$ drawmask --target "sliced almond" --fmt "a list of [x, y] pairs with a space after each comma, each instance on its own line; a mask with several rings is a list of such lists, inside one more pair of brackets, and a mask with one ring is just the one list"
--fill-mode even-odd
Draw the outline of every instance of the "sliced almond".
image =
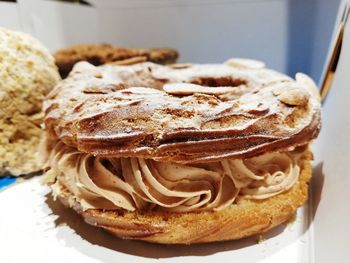
[[79, 61], [81, 62], [76, 63], [73, 68], [72, 71], [73, 73], [77, 73], [89, 71], [95, 72], [95, 74], [101, 73], [100, 72], [97, 67], [96, 67], [88, 62], [84, 61]]
[[134, 57], [123, 60], [115, 61], [109, 63], [107, 64], [116, 65], [130, 65], [140, 63], [147, 61], [147, 57], [145, 56], [136, 56], [138, 57]]
[[188, 68], [193, 66], [193, 64], [189, 63], [179, 63], [175, 64], [172, 64], [168, 66], [174, 69], [183, 69]]
[[309, 99], [310, 95], [305, 89], [299, 88], [292, 88], [283, 90], [282, 91], [278, 96], [279, 100], [284, 103], [288, 105], [295, 106], [302, 106], [307, 104]]
[[169, 83], [171, 84], [166, 84], [163, 86], [163, 90], [169, 94], [182, 95], [189, 95], [197, 93], [216, 95], [219, 95], [231, 92], [236, 92], [238, 91], [237, 87], [210, 87], [204, 86], [188, 83]]
[[249, 59], [236, 58], [232, 58], [223, 63], [229, 66], [237, 68], [254, 69], [258, 69], [265, 68], [265, 63], [261, 62], [261, 61]]

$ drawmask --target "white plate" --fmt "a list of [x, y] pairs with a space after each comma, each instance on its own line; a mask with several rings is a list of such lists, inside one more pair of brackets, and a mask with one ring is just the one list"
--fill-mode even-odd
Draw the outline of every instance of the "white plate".
[[312, 261], [312, 225], [308, 219], [308, 206], [299, 209], [294, 221], [286, 225], [277, 228], [263, 235], [264, 241], [257, 243], [258, 237], [249, 238], [244, 240], [187, 246], [173, 245], [158, 245], [135, 241], [130, 241], [118, 239], [102, 230], [88, 225], [73, 211], [64, 207], [58, 202], [53, 201], [48, 187], [41, 185], [40, 178], [36, 177], [14, 185], [0, 192], [0, 206], [1, 210], [0, 223], [0, 262], [4, 263], [11, 262], [60, 262], [93, 262], [150, 262], [157, 258], [159, 262], [227, 262], [276, 262], [293, 263], [308, 262]]

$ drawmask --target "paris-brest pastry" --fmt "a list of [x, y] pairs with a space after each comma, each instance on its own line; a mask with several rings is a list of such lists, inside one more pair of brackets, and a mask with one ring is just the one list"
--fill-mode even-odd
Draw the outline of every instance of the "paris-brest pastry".
[[307, 199], [312, 155], [308, 146], [317, 136], [320, 129], [320, 105], [318, 91], [312, 80], [304, 74], [298, 73], [295, 80], [287, 76], [266, 68], [262, 62], [242, 59], [231, 59], [222, 64], [180, 64], [164, 66], [148, 62], [125, 66], [107, 65], [96, 67], [86, 62], [78, 62], [68, 77], [57, 85], [45, 102], [45, 135], [41, 150], [46, 169], [47, 179], [55, 195], [65, 204], [79, 212], [87, 223], [105, 229], [122, 238], [135, 239], [159, 243], [198, 243], [237, 239], [264, 232], [288, 220]]

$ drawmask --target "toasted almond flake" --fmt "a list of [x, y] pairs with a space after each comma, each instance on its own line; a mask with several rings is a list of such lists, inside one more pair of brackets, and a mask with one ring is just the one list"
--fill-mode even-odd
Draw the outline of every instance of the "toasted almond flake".
[[226, 61], [225, 62], [226, 65], [237, 68], [252, 69], [260, 69], [265, 67], [265, 63], [261, 62], [261, 61], [249, 59], [236, 58], [232, 58]]
[[284, 103], [288, 105], [295, 106], [302, 106], [306, 104], [308, 102], [310, 95], [308, 92], [301, 88], [293, 88], [289, 89], [286, 89], [281, 92], [278, 96], [279, 100]]
[[147, 57], [143, 56], [137, 56], [139, 57], [134, 57], [119, 61], [117, 61], [109, 63], [107, 64], [118, 65], [130, 65], [140, 63], [147, 61]]
[[191, 67], [193, 64], [189, 63], [179, 63], [175, 64], [172, 64], [168, 66], [172, 68], [175, 69], [183, 69]]
[[188, 83], [170, 83], [172, 84], [167, 84], [163, 86], [163, 90], [169, 94], [182, 95], [189, 95], [197, 93], [209, 94], [214, 95], [219, 95], [231, 92], [237, 92], [237, 87], [210, 87], [204, 86]]

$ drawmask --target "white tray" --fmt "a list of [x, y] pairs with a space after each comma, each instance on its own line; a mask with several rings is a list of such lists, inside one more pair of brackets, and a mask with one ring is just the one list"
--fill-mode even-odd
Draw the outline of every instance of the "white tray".
[[64, 207], [57, 201], [53, 201], [48, 187], [40, 184], [40, 178], [36, 177], [16, 184], [0, 192], [0, 205], [2, 213], [0, 217], [0, 262], [60, 262], [93, 262], [150, 262], [157, 258], [159, 262], [225, 262], [229, 260], [233, 262], [280, 262], [289, 263], [312, 262], [312, 247], [312, 226], [309, 219], [308, 205], [298, 210], [295, 219], [286, 225], [277, 228], [263, 235], [264, 241], [258, 242], [258, 236], [238, 241], [222, 242], [218, 243], [186, 246], [176, 245], [158, 245], [135, 241], [121, 240], [104, 231], [88, 225], [73, 211]]

